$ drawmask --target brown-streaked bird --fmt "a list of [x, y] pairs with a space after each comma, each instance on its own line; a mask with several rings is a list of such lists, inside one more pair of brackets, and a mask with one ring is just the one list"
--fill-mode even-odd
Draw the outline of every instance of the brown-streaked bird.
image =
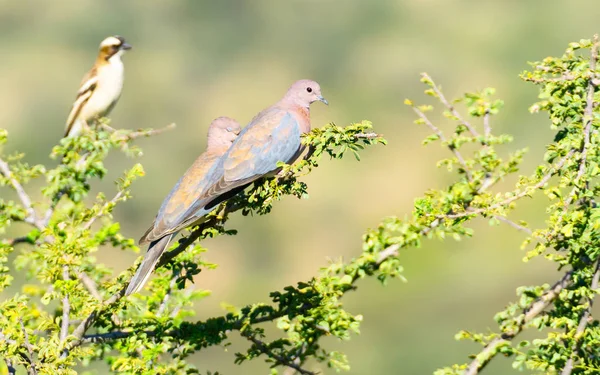
[[322, 95], [319, 83], [309, 80], [301, 80], [294, 83], [280, 101], [259, 113], [241, 132], [227, 151], [202, 178], [194, 179], [195, 183], [184, 192], [180, 192], [177, 205], [178, 209], [170, 213], [162, 208], [159, 214], [160, 218], [142, 239], [151, 241], [146, 257], [152, 256], [147, 262], [145, 258], [142, 265], [149, 265], [141, 273], [141, 266], [126, 291], [126, 295], [136, 292], [145, 281], [164, 252], [175, 232], [200, 221], [203, 217], [214, 209], [216, 205], [233, 196], [253, 182], [263, 177], [272, 175], [279, 170], [278, 162], [293, 163], [301, 154], [304, 148], [301, 142], [301, 135], [311, 130], [309, 104], [318, 101], [329, 104]]
[[202, 191], [204, 187], [208, 187], [210, 182], [206, 177], [212, 175], [219, 160], [227, 151], [241, 130], [239, 122], [227, 117], [220, 117], [212, 121], [209, 127], [207, 147], [205, 152], [200, 155], [172, 189], [164, 200], [152, 225], [139, 240], [140, 246], [150, 242], [149, 249], [126, 290], [125, 295], [129, 295], [138, 291], [143, 287], [172, 238], [182, 229], [200, 223], [205, 213], [198, 215], [188, 210], [195, 202], [198, 191]]
[[66, 124], [65, 136], [77, 136], [83, 131], [89, 129], [90, 123], [109, 114], [116, 104], [121, 94], [124, 77], [124, 68], [121, 57], [125, 52], [133, 47], [126, 43], [124, 38], [120, 36], [109, 36], [101, 42], [95, 63], [89, 72], [85, 74], [68, 118]]

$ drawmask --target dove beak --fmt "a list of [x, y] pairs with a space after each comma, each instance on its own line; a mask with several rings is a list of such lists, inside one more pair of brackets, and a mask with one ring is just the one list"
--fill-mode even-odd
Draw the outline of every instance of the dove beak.
[[328, 102], [323, 96], [319, 95], [317, 98], [318, 100], [322, 102], [326, 105], [330, 104]]
[[128, 50], [132, 49], [132, 46], [130, 44], [124, 43], [121, 45], [121, 49], [124, 50]]

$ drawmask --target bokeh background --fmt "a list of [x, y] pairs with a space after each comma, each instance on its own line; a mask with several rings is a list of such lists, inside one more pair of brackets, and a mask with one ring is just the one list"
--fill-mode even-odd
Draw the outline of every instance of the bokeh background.
[[[314, 276], [329, 258], [349, 258], [360, 252], [362, 233], [388, 215], [408, 216], [414, 199], [430, 187], [441, 187], [453, 177], [434, 165], [446, 152], [437, 145], [422, 147], [420, 142], [428, 131], [413, 124], [414, 114], [402, 102], [406, 97], [425, 102], [418, 74], [427, 70], [451, 97], [492, 85], [506, 102], [505, 109], [494, 121], [496, 131], [514, 134], [515, 142], [506, 151], [529, 146], [523, 173], [527, 173], [542, 159], [543, 147], [553, 137], [544, 115], [530, 115], [526, 109], [536, 100], [537, 89], [516, 76], [532, 61], [562, 53], [568, 42], [590, 37], [598, 31], [597, 4], [592, 0], [520, 1], [429, 0], [395, 1], [338, 0], [242, 1], [84, 1], [56, 2], [0, 0], [0, 127], [8, 129], [12, 138], [6, 151], [23, 150], [31, 163], [49, 163], [46, 155], [63, 134], [64, 122], [83, 74], [92, 66], [99, 42], [107, 35], [121, 34], [135, 47], [124, 59], [127, 74], [123, 94], [111, 118], [116, 128], [160, 127], [175, 121], [177, 130], [138, 142], [145, 152], [141, 160], [148, 174], [133, 189], [134, 199], [120, 206], [116, 214], [127, 235], [136, 238], [147, 228], [166, 193], [205, 146], [207, 126], [213, 118], [227, 114], [246, 124], [255, 113], [278, 99], [295, 79], [310, 78], [319, 81], [330, 106], [313, 105], [312, 115], [314, 127], [333, 121], [341, 126], [368, 118], [389, 141], [389, 146], [369, 148], [361, 160], [326, 161], [306, 179], [310, 189], [310, 200], [284, 199], [268, 217], [235, 217], [230, 225], [240, 231], [237, 236], [206, 241], [208, 260], [219, 264], [219, 269], [202, 273], [196, 281], [198, 287], [212, 290], [212, 296], [197, 304], [198, 319], [223, 313], [222, 301], [239, 306], [268, 299], [269, 292]], [[343, 299], [349, 311], [365, 315], [361, 335], [343, 344], [332, 340], [325, 343], [348, 354], [353, 369], [348, 374], [427, 374], [442, 366], [464, 362], [477, 345], [453, 340], [458, 329], [494, 330], [493, 314], [515, 298], [515, 286], [554, 281], [556, 271], [542, 260], [523, 264], [522, 234], [509, 227], [478, 222], [474, 238], [458, 242], [426, 241], [421, 249], [408, 249], [402, 253], [408, 283], [394, 282], [384, 288], [373, 280], [361, 281], [358, 291]], [[261, 361], [240, 367], [233, 364], [233, 353], [247, 344], [234, 338], [232, 347], [207, 349], [191, 359], [203, 370], [219, 370], [226, 374], [268, 374], [268, 369]], [[134, 162], [120, 154], [110, 157], [110, 175], [95, 189], [114, 190], [112, 181]], [[120, 270], [133, 263], [136, 255], [107, 249], [100, 254], [100, 260]], [[530, 201], [513, 216], [543, 224], [543, 199]], [[498, 359], [487, 373], [502, 374], [510, 370], [510, 360]]]

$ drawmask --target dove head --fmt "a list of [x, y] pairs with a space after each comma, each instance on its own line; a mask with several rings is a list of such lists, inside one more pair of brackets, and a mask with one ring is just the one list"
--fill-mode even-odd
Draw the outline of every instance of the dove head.
[[125, 42], [124, 38], [120, 36], [109, 36], [102, 41], [99, 48], [99, 56], [107, 61], [114, 57], [119, 58], [125, 51], [129, 50], [133, 47]]
[[320, 86], [317, 82], [310, 80], [299, 80], [292, 85], [282, 100], [282, 104], [291, 104], [300, 106], [304, 108], [309, 108], [310, 104], [316, 101], [320, 101], [327, 105], [328, 105], [328, 101], [322, 96]]
[[208, 149], [213, 150], [221, 150], [226, 151], [232, 144], [241, 130], [239, 123], [234, 119], [227, 117], [219, 117], [212, 121], [209, 127], [208, 134]]

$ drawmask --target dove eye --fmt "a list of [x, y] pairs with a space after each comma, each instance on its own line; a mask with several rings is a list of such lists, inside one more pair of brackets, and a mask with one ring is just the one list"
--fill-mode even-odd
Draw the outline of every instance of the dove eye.
[[230, 127], [228, 127], [225, 129], [229, 132], [232, 132], [234, 130]]
[[313, 91], [311, 87], [307, 87], [306, 91], [310, 93]]

